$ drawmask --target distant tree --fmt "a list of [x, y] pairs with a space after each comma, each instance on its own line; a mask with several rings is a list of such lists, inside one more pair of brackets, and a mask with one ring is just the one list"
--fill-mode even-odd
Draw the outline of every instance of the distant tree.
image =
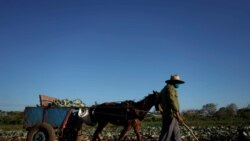
[[227, 116], [227, 109], [225, 107], [221, 107], [214, 115], [218, 118], [226, 118]]
[[248, 104], [247, 109], [250, 109], [250, 104]]
[[202, 115], [207, 116], [213, 116], [215, 113], [217, 109], [217, 105], [213, 103], [209, 103], [204, 105], [203, 106], [201, 111]]
[[237, 114], [237, 105], [233, 103], [230, 104], [225, 107], [221, 107], [214, 115], [216, 117], [221, 118], [225, 118], [223, 119], [228, 118], [235, 117]]
[[250, 109], [246, 108], [241, 108], [243, 109], [239, 109], [238, 112], [238, 117], [247, 118], [245, 119], [250, 119]]
[[226, 107], [228, 114], [228, 116], [236, 116], [237, 114], [237, 109], [238, 109], [236, 104], [232, 103], [230, 104]]
[[191, 110], [183, 111], [182, 114], [185, 118], [192, 119], [200, 117], [200, 111], [202, 110], [193, 109], [189, 109]]
[[24, 117], [24, 116], [23, 112], [16, 112], [13, 111], [9, 112], [5, 112], [5, 114], [0, 117], [0, 124], [22, 124]]

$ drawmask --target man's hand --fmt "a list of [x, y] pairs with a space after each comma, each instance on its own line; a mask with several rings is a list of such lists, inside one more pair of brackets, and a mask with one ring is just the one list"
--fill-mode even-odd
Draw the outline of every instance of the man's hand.
[[179, 113], [180, 112], [176, 112], [176, 118], [179, 123], [182, 124], [184, 123], [184, 121], [182, 117]]

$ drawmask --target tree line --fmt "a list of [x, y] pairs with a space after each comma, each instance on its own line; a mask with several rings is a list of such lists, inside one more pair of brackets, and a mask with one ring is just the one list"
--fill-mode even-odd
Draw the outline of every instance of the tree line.
[[203, 105], [201, 109], [194, 109], [183, 111], [182, 113], [184, 117], [192, 118], [197, 117], [208, 117], [220, 119], [238, 118], [245, 119], [250, 119], [250, 103], [247, 107], [241, 108], [239, 109], [236, 104], [232, 103], [224, 107], [217, 109], [217, 105], [214, 103], [210, 103]]
[[11, 111], [9, 112], [0, 110], [0, 124], [22, 124], [23, 122], [24, 116], [23, 112], [15, 111]]

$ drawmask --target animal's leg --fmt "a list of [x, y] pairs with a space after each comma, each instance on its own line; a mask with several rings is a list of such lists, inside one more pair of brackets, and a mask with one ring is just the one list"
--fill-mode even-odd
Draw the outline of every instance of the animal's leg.
[[141, 130], [141, 121], [139, 120], [134, 120], [132, 124], [133, 127], [137, 137], [137, 141], [142, 141]]
[[120, 135], [118, 141], [123, 141], [126, 133], [131, 129], [131, 124], [130, 126], [129, 124], [125, 126]]
[[99, 121], [98, 126], [93, 136], [93, 137], [92, 141], [96, 141], [97, 138], [99, 140], [97, 141], [101, 141], [100, 135], [103, 129], [107, 124], [109, 122], [100, 122]]

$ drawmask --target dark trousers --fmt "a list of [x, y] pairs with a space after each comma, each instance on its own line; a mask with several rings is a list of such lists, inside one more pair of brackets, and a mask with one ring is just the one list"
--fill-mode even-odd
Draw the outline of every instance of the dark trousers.
[[179, 124], [176, 118], [171, 118], [168, 116], [164, 116], [163, 114], [162, 126], [161, 133], [159, 139], [159, 141], [181, 141], [181, 136], [180, 131]]

